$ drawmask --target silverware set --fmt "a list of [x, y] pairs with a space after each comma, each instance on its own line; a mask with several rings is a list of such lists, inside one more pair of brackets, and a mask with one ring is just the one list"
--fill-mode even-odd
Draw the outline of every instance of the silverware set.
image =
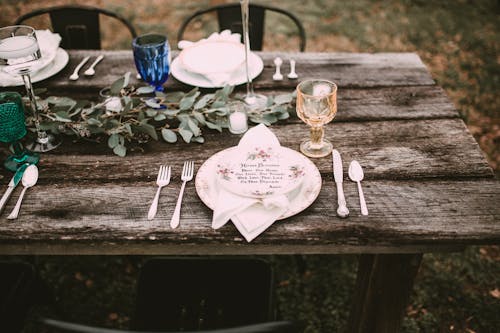
[[23, 189], [13, 209], [9, 215], [8, 215], [7, 219], [15, 219], [18, 217], [23, 199], [27, 189], [33, 186], [37, 183], [38, 179], [38, 169], [36, 165], [30, 164], [25, 164], [20, 166], [12, 178], [8, 185], [7, 189], [0, 200], [0, 212], [2, 212], [4, 207], [11, 195], [17, 185], [21, 182], [23, 186]]
[[[283, 63], [283, 61], [280, 57], [276, 57], [273, 61], [276, 69], [275, 72], [272, 77], [274, 81], [279, 81], [283, 80], [283, 76], [281, 72], [281, 67]], [[287, 78], [291, 80], [297, 79], [298, 77], [295, 70], [296, 61], [293, 59], [289, 59], [290, 65], [290, 71], [287, 75]]]
[[[89, 61], [90, 57], [91, 56], [86, 56], [86, 57], [82, 59], [82, 61], [78, 64], [74, 70], [74, 72], [70, 75], [69, 79], [74, 81], [79, 79], [79, 72], [84, 65]], [[87, 76], [93, 76], [95, 73], [95, 67], [104, 57], [103, 55], [99, 55], [91, 65], [85, 70], [84, 75]]]
[[[342, 218], [348, 217], [349, 211], [344, 194], [343, 187], [343, 173], [342, 160], [339, 152], [335, 148], [332, 152], [333, 168], [334, 177], [337, 188], [338, 207], [337, 211], [337, 215]], [[353, 160], [350, 164], [348, 173], [349, 177], [352, 181], [357, 183], [358, 190], [361, 210], [361, 215], [368, 215], [368, 211], [365, 200], [363, 191], [361, 186], [361, 182], [364, 178], [364, 174], [361, 166], [357, 160]]]
[[[180, 220], [181, 205], [186, 183], [192, 180], [194, 175], [194, 161], [185, 161], [183, 167], [181, 177], [182, 183], [178, 199], [170, 223], [171, 228], [177, 228], [179, 224]], [[148, 220], [152, 220], [155, 216], [157, 211], [159, 196], [162, 188], [170, 183], [171, 175], [171, 166], [162, 165], [159, 170], [156, 183], [158, 187], [157, 191], [150, 208], [148, 214]]]

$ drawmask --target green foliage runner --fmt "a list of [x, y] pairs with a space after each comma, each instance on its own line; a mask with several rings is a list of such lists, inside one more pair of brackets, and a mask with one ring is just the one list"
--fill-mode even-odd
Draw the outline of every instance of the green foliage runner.
[[[161, 137], [165, 142], [174, 143], [180, 138], [187, 143], [194, 142], [203, 144], [202, 127], [221, 132], [228, 127], [229, 103], [241, 99], [237, 97], [231, 97], [234, 87], [228, 86], [214, 92], [202, 95], [197, 87], [186, 93], [182, 92], [163, 93], [154, 91], [152, 87], [134, 87], [129, 85], [130, 71], [109, 87], [104, 102], [96, 103], [85, 100], [76, 100], [66, 97], [49, 97], [39, 101], [39, 108], [43, 106], [41, 128], [56, 134], [76, 135], [81, 138], [89, 138], [107, 136], [107, 143], [116, 155], [125, 156], [127, 151], [127, 143], [133, 142], [144, 143], [152, 139], [157, 140]], [[295, 93], [268, 97], [266, 110], [260, 112], [248, 111], [249, 120], [255, 123], [263, 123], [267, 125], [286, 119], [295, 112], [294, 103]], [[33, 129], [33, 119], [28, 116], [28, 126]], [[144, 97], [154, 93], [155, 97]]]

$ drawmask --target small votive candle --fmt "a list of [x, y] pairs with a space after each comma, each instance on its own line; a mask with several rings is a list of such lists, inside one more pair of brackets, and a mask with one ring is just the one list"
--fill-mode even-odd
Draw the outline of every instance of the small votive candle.
[[248, 122], [247, 116], [244, 105], [230, 105], [229, 124], [229, 131], [234, 134], [242, 134], [248, 130]]

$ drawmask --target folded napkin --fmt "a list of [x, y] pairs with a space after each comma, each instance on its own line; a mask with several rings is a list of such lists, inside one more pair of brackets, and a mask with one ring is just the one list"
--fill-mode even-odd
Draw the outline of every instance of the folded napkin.
[[[178, 48], [181, 50], [188, 48], [195, 45], [199, 45], [204, 43], [219, 42], [224, 42], [241, 43], [241, 34], [237, 33], [233, 33], [229, 30], [225, 29], [219, 33], [215, 32], [211, 34], [208, 38], [204, 38], [196, 42], [182, 40], [178, 42]], [[200, 73], [195, 73], [203, 76], [211, 82], [215, 86], [223, 86], [229, 82], [235, 73], [239, 68], [233, 69], [235, 70], [224, 72]]]
[[[36, 75], [36, 72], [42, 69], [47, 66], [53, 61], [55, 57], [61, 41], [61, 36], [57, 33], [53, 33], [49, 30], [36, 30], [36, 34], [38, 43], [40, 48], [41, 57], [33, 68], [31, 74], [32, 76]], [[0, 70], [0, 86], [6, 87], [9, 86], [13, 86], [23, 84], [22, 79], [18, 76], [14, 76]]]
[[[223, 226], [231, 219], [233, 223], [245, 239], [250, 242], [275, 222], [281, 215], [287, 211], [290, 201], [286, 193], [262, 198], [257, 198], [239, 195], [228, 190], [220, 185], [218, 195], [215, 206], [212, 222], [212, 228], [217, 229]], [[240, 141], [239, 146], [234, 150], [250, 151], [257, 147], [280, 147], [279, 140], [265, 125], [261, 124], [247, 131]]]

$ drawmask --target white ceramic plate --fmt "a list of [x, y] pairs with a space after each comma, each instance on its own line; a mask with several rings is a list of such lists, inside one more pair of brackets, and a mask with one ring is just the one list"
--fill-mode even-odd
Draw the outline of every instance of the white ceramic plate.
[[226, 190], [241, 196], [257, 198], [262, 198], [289, 193], [300, 185], [305, 176], [303, 163], [303, 158], [299, 158], [295, 151], [277, 146], [260, 146], [251, 148], [247, 150], [239, 149], [227, 156], [223, 156], [217, 164], [217, 168], [216, 172], [218, 181]]
[[227, 72], [232, 72], [244, 63], [245, 57], [245, 52], [244, 45], [240, 43], [217, 41], [211, 42], [207, 41], [205, 42], [197, 43], [182, 50], [179, 55], [179, 58], [184, 68], [190, 72], [205, 75], [205, 74]]
[[[193, 73], [184, 68], [180, 59], [176, 56], [171, 65], [171, 74], [179, 81], [196, 87], [207, 88], [219, 88], [224, 85], [216, 85], [206, 77], [204, 75]], [[262, 59], [254, 53], [250, 52], [249, 57], [249, 65], [250, 77], [253, 79], [257, 77], [262, 71], [264, 67]], [[228, 82], [229, 85], [238, 85], [246, 83], [246, 71], [243, 63], [231, 76], [230, 80]]]
[[[58, 48], [54, 60], [49, 64], [42, 68], [36, 72], [31, 76], [31, 80], [33, 83], [41, 81], [46, 79], [56, 74], [62, 70], [67, 64], [69, 60], [69, 56], [67, 52], [62, 48]], [[0, 87], [19, 86], [24, 85], [21, 77], [14, 77], [0, 70]]]
[[[303, 155], [291, 149], [282, 147], [282, 149], [288, 150], [290, 155], [295, 155], [295, 159], [300, 160], [304, 168], [304, 178], [299, 187], [298, 187], [287, 195], [290, 200], [290, 205], [287, 211], [281, 215], [278, 219], [284, 219], [299, 213], [311, 205], [320, 193], [322, 181], [319, 171], [313, 162]], [[213, 210], [215, 207], [220, 184], [219, 186], [216, 175], [218, 162], [223, 158], [229, 156], [236, 147], [231, 147], [215, 154], [205, 161], [199, 169], [195, 179], [195, 187], [198, 195], [204, 204]]]

